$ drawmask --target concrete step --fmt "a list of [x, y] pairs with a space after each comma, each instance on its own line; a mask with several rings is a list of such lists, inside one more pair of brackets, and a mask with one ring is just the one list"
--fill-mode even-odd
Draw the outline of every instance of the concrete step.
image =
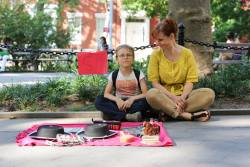
[[62, 112], [4, 112], [0, 113], [0, 118], [14, 119], [17, 118], [101, 118], [101, 112], [97, 111], [81, 111], [75, 112], [69, 111], [67, 111]]
[[[0, 114], [0, 118], [10, 119], [23, 118], [100, 118], [102, 117], [102, 113], [99, 111], [80, 111], [74, 112], [70, 111], [58, 112], [44, 112], [40, 111], [42, 112], [1, 112]], [[211, 115], [215, 115], [213, 116], [220, 115], [250, 115], [250, 108], [245, 108], [247, 109], [211, 109]]]
[[213, 109], [209, 110], [211, 111], [211, 115], [250, 115], [250, 108], [243, 108], [241, 109]]

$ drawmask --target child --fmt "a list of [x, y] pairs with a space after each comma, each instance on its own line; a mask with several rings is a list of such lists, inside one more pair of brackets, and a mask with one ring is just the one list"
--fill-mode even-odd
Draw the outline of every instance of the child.
[[[124, 44], [119, 46], [116, 50], [116, 59], [120, 67], [118, 71], [113, 71], [108, 78], [108, 83], [105, 89], [104, 96], [98, 96], [96, 99], [95, 105], [98, 110], [102, 111], [104, 115], [104, 119], [108, 119], [120, 121], [141, 121], [142, 117], [142, 114], [145, 114], [149, 107], [147, 103], [145, 98], [145, 94], [147, 91], [147, 87], [145, 78], [144, 74], [140, 71], [134, 70], [133, 69], [132, 65], [134, 61], [134, 51], [132, 47]], [[111, 94], [113, 89], [115, 91], [115, 95]]]

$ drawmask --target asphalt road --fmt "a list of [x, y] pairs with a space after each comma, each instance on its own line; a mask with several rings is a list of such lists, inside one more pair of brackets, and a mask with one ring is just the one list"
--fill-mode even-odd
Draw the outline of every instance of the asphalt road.
[[70, 78], [75, 77], [75, 74], [69, 73], [61, 73], [63, 72], [57, 73], [33, 73], [29, 72], [27, 73], [0, 73], [0, 88], [6, 85], [6, 86], [20, 84], [34, 84], [39, 82], [42, 83], [51, 80], [61, 78]]

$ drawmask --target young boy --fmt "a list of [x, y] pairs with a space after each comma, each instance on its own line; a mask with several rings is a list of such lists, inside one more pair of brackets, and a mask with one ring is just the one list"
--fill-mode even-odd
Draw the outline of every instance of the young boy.
[[[105, 89], [104, 96], [98, 96], [96, 99], [95, 105], [98, 110], [102, 111], [104, 115], [104, 120], [106, 116], [106, 118], [111, 120], [124, 121], [141, 121], [143, 115], [149, 108], [145, 98], [145, 95], [147, 91], [147, 87], [145, 78], [144, 74], [140, 71], [134, 70], [132, 66], [134, 61], [134, 51], [132, 47], [124, 44], [119, 46], [116, 50], [116, 59], [119, 66], [119, 71], [114, 71], [109, 75], [108, 79], [108, 83]], [[115, 91], [115, 95], [112, 94], [113, 89]]]

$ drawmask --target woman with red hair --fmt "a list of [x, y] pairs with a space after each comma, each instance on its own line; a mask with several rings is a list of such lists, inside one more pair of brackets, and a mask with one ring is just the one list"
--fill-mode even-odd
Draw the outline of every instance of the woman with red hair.
[[152, 83], [153, 88], [148, 91], [146, 95], [147, 102], [151, 105], [152, 108], [168, 115], [174, 118], [178, 118], [186, 120], [206, 121], [210, 119], [210, 113], [207, 108], [213, 103], [215, 96], [214, 90], [207, 88], [202, 88], [193, 90], [193, 84], [198, 82], [198, 75], [196, 62], [191, 50], [184, 47], [176, 43], [177, 25], [175, 21], [171, 19], [165, 19], [159, 23], [153, 31], [152, 35], [156, 41], [157, 46], [153, 51], [151, 55], [148, 67], [148, 78]]

